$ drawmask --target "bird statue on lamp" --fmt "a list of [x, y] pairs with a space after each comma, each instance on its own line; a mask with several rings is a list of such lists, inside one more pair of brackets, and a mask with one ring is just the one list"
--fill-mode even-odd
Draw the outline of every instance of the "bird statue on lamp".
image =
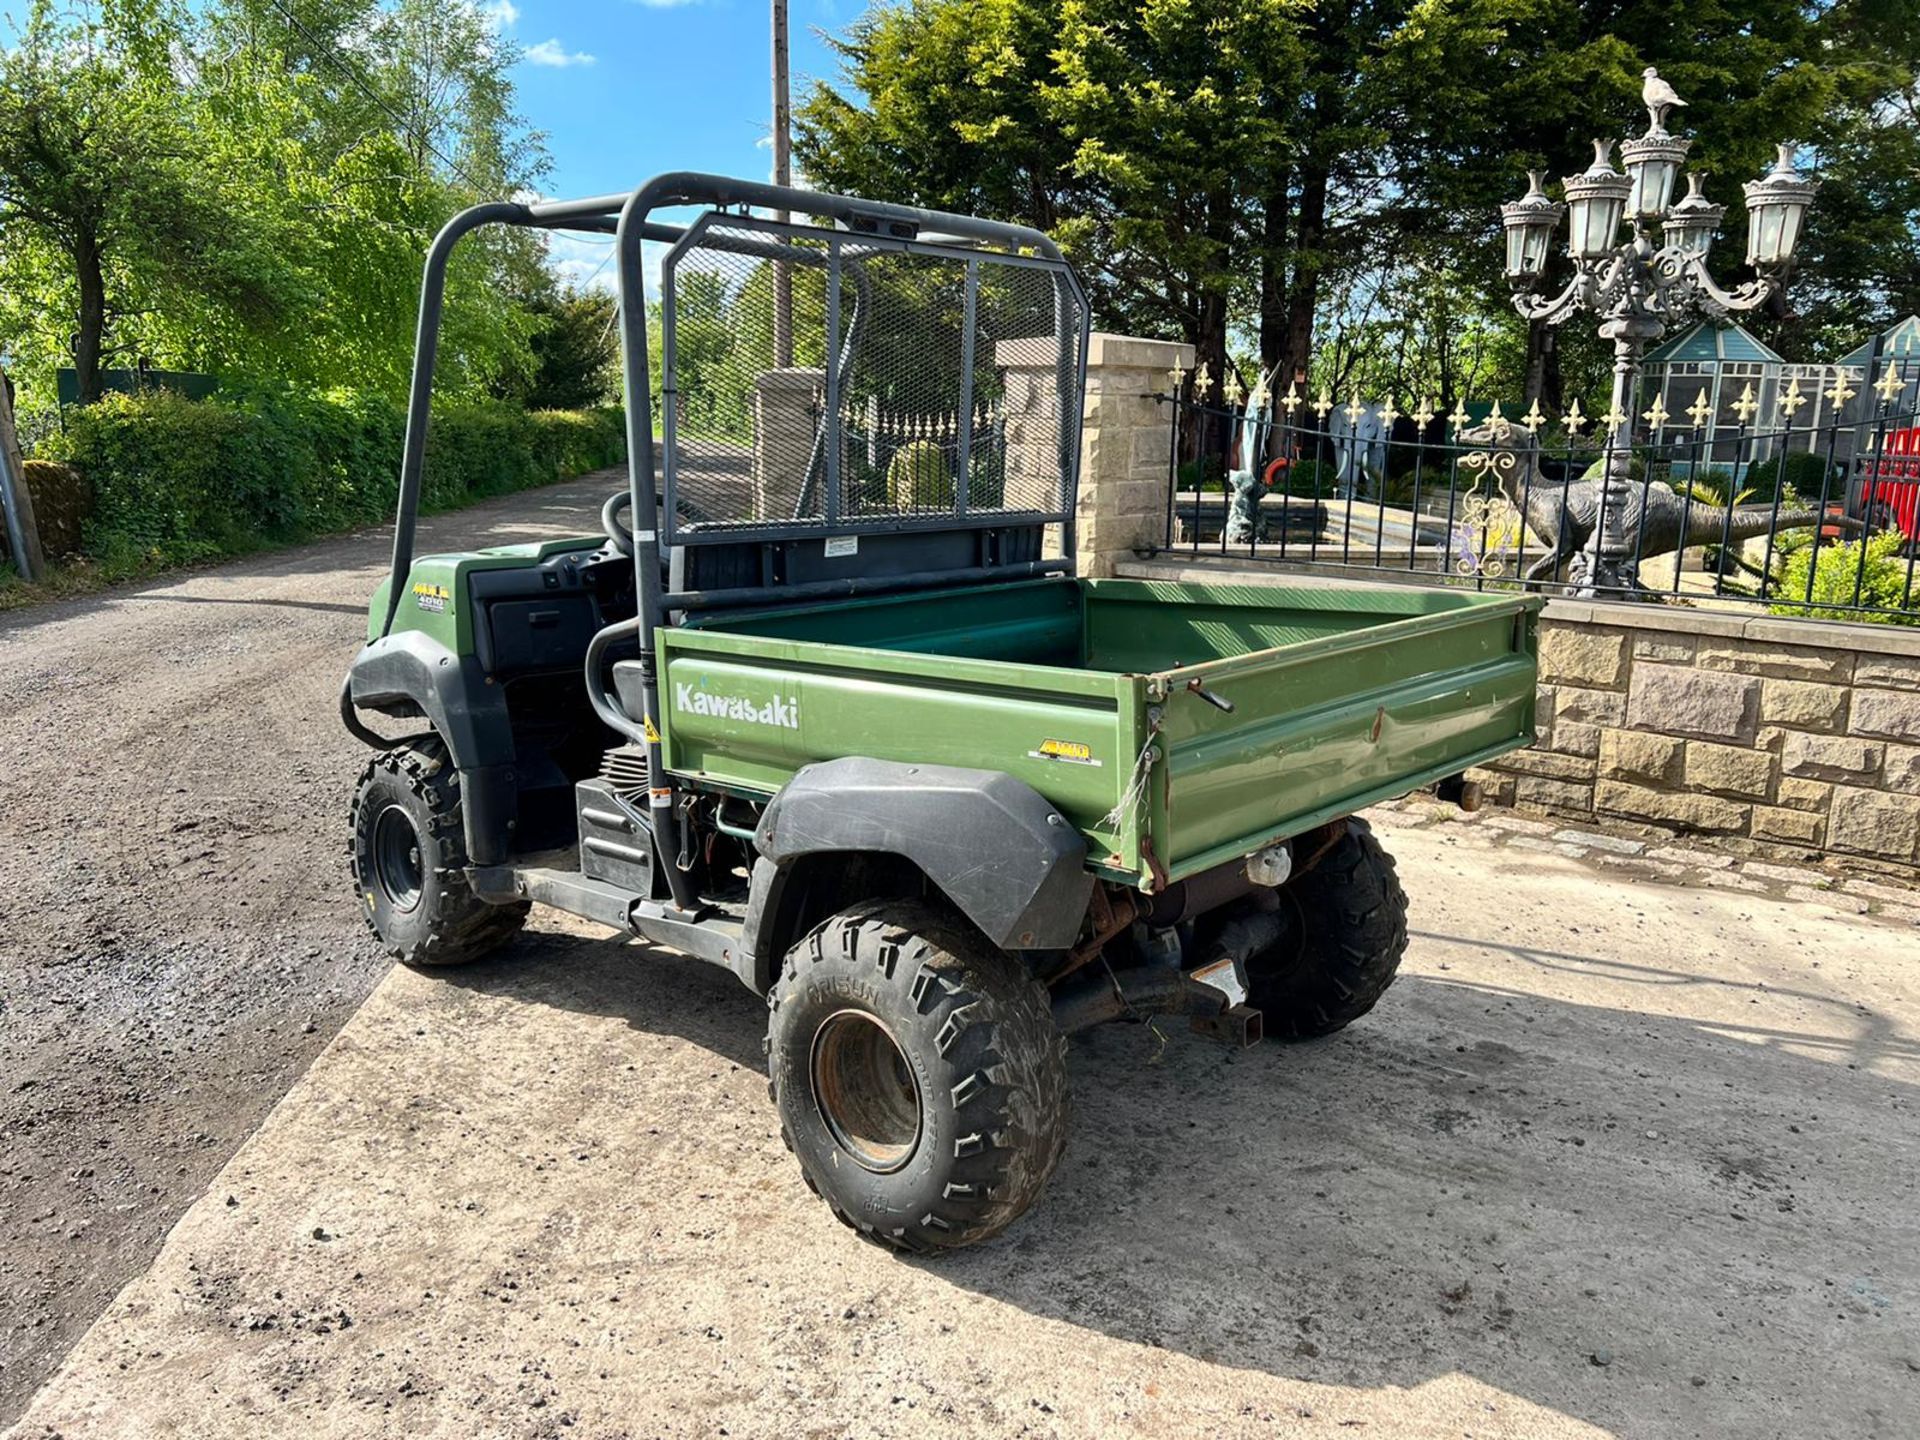
[[1664, 132], [1666, 119], [1673, 109], [1686, 107], [1687, 102], [1682, 99], [1668, 82], [1660, 77], [1655, 67], [1650, 66], [1643, 70], [1642, 99], [1648, 110], [1652, 132]]

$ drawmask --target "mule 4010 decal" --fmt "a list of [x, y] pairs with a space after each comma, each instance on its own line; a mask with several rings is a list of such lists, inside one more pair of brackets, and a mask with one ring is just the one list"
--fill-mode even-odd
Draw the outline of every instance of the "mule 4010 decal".
[[1081, 742], [1046, 739], [1037, 750], [1029, 751], [1028, 758], [1098, 767], [1103, 763], [1093, 756], [1090, 745]]

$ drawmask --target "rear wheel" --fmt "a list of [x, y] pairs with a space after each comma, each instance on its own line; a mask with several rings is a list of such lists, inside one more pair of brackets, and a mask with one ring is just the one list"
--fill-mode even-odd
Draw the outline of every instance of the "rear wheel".
[[1069, 1119], [1064, 1040], [1054, 1025], [1046, 992], [1015, 960], [992, 948], [957, 921], [925, 905], [894, 901], [835, 916], [794, 947], [771, 994], [767, 1046], [771, 1092], [779, 1110], [783, 1137], [811, 1187], [844, 1223], [869, 1238], [910, 1252], [964, 1246], [1001, 1232], [1034, 1203], [1062, 1153]]
[[1318, 863], [1280, 890], [1281, 905], [1292, 911], [1291, 923], [1281, 941], [1252, 957], [1247, 964], [1249, 1003], [1262, 1012], [1265, 1035], [1281, 1039], [1309, 1039], [1334, 1033], [1371, 1010], [1392, 982], [1407, 947], [1407, 903], [1392, 861], [1363, 819], [1348, 818], [1345, 831]]
[[530, 907], [526, 902], [496, 906], [477, 897], [468, 884], [457, 773], [440, 739], [426, 736], [377, 755], [363, 771], [352, 802], [351, 867], [366, 922], [389, 953], [410, 966], [433, 967], [465, 963], [502, 946], [520, 930]]

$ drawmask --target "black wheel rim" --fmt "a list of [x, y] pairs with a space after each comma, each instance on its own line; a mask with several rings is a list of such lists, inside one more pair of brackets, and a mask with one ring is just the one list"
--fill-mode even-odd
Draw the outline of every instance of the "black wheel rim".
[[373, 854], [375, 879], [392, 908], [399, 912], [410, 912], [420, 904], [423, 887], [423, 869], [420, 838], [412, 817], [400, 805], [388, 805], [376, 818], [373, 836]]
[[918, 1146], [924, 1121], [916, 1077], [890, 1030], [872, 1015], [858, 1010], [841, 1010], [827, 1017], [816, 1031], [812, 1048], [811, 1078], [816, 1106], [837, 1144], [859, 1165], [874, 1173], [891, 1173], [908, 1164]]

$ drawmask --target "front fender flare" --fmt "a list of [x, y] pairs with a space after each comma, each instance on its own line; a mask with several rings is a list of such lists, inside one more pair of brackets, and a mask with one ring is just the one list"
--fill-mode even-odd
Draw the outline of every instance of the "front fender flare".
[[403, 701], [418, 709], [442, 739], [459, 773], [467, 853], [473, 864], [503, 864], [511, 850], [511, 832], [517, 819], [515, 748], [504, 697], [473, 655], [457, 656], [431, 637], [416, 631], [398, 631], [363, 647], [349, 668], [348, 704], [377, 709]]

